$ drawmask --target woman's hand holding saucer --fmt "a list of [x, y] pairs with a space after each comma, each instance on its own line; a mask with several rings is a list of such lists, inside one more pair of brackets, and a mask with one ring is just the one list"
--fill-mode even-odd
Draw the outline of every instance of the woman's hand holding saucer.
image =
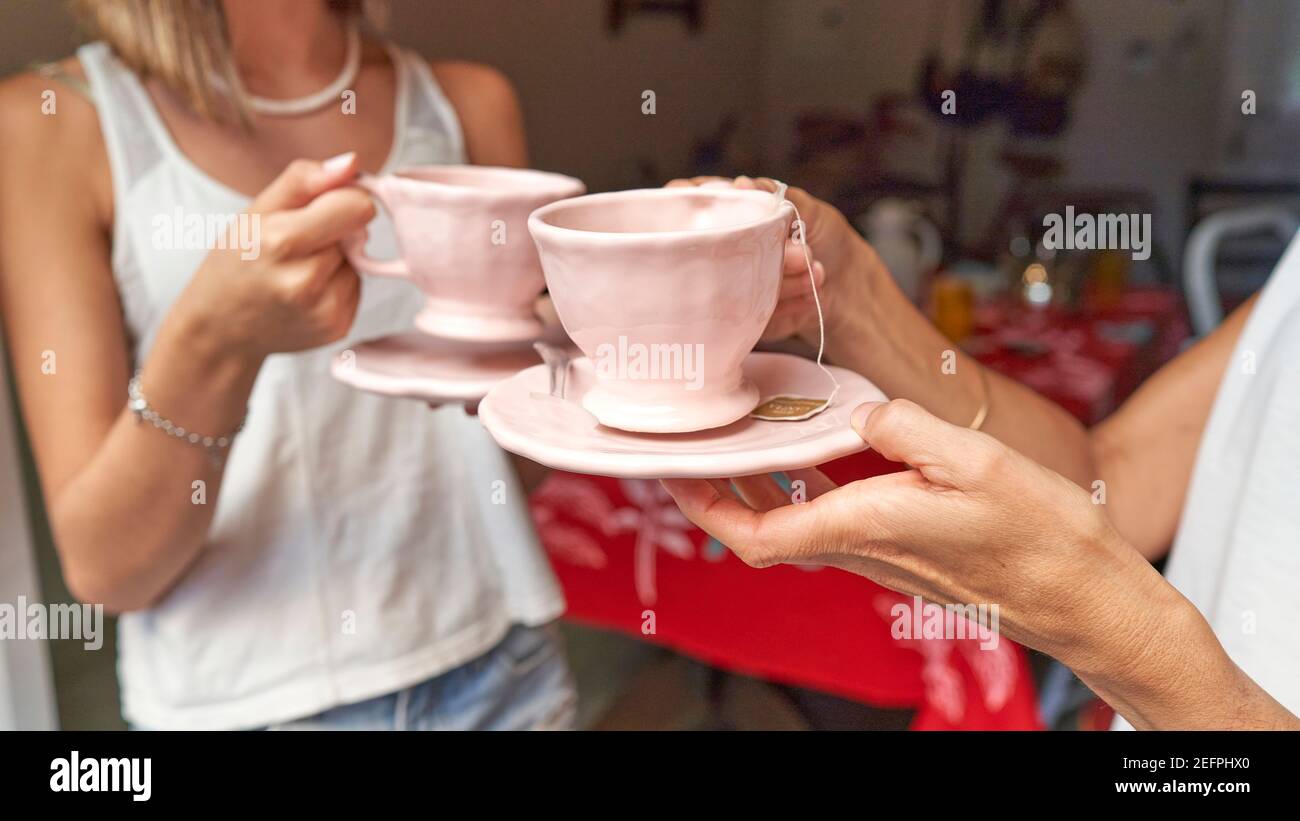
[[815, 470], [790, 472], [790, 479], [804, 481], [808, 501], [798, 504], [768, 476], [731, 480], [667, 480], [663, 483], [689, 518], [756, 568], [781, 563], [830, 565], [866, 576], [891, 589], [943, 604], [997, 604], [1002, 632], [1013, 639], [1052, 654], [1083, 673], [1109, 668], [1128, 653], [1157, 652], [1168, 644], [1151, 640], [1181, 630], [1209, 630], [1192, 608], [1115, 531], [1084, 490], [986, 435], [944, 422], [908, 401], [861, 405], [853, 415], [853, 425], [868, 444], [887, 458], [911, 465], [908, 471], [864, 479], [838, 488]]

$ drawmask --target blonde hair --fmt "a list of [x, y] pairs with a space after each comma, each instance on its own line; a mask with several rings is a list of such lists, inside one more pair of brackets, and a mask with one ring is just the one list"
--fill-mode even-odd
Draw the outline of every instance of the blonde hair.
[[[155, 78], [187, 102], [195, 112], [215, 122], [228, 122], [233, 119], [247, 128], [250, 122], [247, 107], [237, 91], [240, 87], [231, 50], [225, 12], [221, 0], [72, 0], [73, 8], [113, 50], [125, 65], [143, 78]], [[359, 17], [364, 12], [369, 16], [383, 13], [364, 0], [326, 0], [329, 9], [342, 16]], [[219, 91], [219, 82], [232, 92]]]

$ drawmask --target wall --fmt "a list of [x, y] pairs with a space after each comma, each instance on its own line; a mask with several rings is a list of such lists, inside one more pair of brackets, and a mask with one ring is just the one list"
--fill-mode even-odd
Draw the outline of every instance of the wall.
[[[1183, 202], [1188, 176], [1206, 166], [1213, 154], [1217, 95], [1226, 36], [1227, 0], [1084, 0], [1072, 4], [1089, 44], [1089, 75], [1073, 107], [1072, 127], [1058, 145], [1067, 168], [1065, 182], [1076, 187], [1150, 190], [1158, 199], [1154, 227], [1165, 246], [1176, 256], [1183, 238]], [[909, 92], [916, 87], [920, 62], [935, 45], [947, 61], [961, 54], [964, 33], [979, 5], [971, 0], [771, 0], [767, 22], [763, 92], [763, 141], [777, 165], [789, 150], [791, 120], [800, 108], [826, 105], [865, 112], [870, 101], [883, 92]], [[1006, 174], [995, 161], [1002, 137], [995, 125], [976, 132], [973, 151], [979, 165], [967, 180], [964, 212], [992, 215], [990, 206], [1006, 188]], [[1178, 35], [1191, 27], [1200, 32], [1193, 48], [1181, 48]], [[1154, 57], [1149, 64], [1129, 57], [1143, 43]]]
[[[763, 0], [709, 0], [702, 32], [688, 36], [679, 18], [650, 15], [633, 18], [619, 36], [605, 32], [605, 0], [464, 0], [438, 3], [402, 2], [395, 4], [391, 29], [396, 39], [429, 55], [476, 59], [502, 68], [515, 81], [523, 100], [535, 165], [580, 176], [595, 190], [648, 184], [637, 171], [641, 162], [653, 160], [659, 172], [654, 181], [689, 171], [689, 153], [695, 138], [714, 129], [728, 111], [741, 116], [745, 134], [755, 135], [759, 121], [757, 106], [764, 54], [760, 48]], [[648, 89], [656, 91], [658, 114], [652, 117], [641, 114], [641, 93]]]
[[44, 0], [6, 0], [0, 8], [0, 77], [25, 68], [32, 62], [57, 59], [68, 55], [78, 42], [76, 28], [64, 8], [64, 3]]
[[[0, 338], [0, 603], [17, 609], [21, 598], [33, 603], [42, 601], [32, 534], [28, 519], [28, 501], [21, 472], [14, 410], [11, 401], [5, 343]], [[0, 639], [0, 730], [28, 729], [45, 730], [56, 728], [54, 688], [47, 643], [41, 640]], [[16, 612], [17, 619], [27, 619], [26, 613]]]
[[[1300, 179], [1300, 155], [1295, 146], [1300, 143], [1300, 5], [1292, 0], [1254, 0], [1249, 5], [1233, 4], [1225, 31], [1228, 42], [1219, 98], [1214, 171], [1221, 175], [1241, 179]], [[1242, 92], [1249, 89], [1256, 94], [1256, 113], [1250, 116], [1242, 112]]]
[[[1088, 32], [1091, 54], [1089, 81], [1076, 102], [1074, 127], [1066, 141], [1069, 183], [1090, 188], [1108, 187], [1149, 190], [1158, 202], [1152, 225], [1159, 239], [1175, 259], [1180, 258], [1187, 228], [1183, 212], [1189, 178], [1206, 170], [1213, 162], [1220, 82], [1226, 43], [1225, 28], [1229, 4], [1220, 0], [1133, 2], [1129, 0], [1092, 0], [1076, 4]], [[1153, 61], [1135, 60], [1128, 57], [1136, 43], [1150, 43]], [[1179, 31], [1200, 30], [1196, 47], [1180, 48]]]

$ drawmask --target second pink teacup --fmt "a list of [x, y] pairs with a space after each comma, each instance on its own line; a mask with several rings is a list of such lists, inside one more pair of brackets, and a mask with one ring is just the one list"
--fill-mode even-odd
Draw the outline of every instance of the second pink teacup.
[[424, 166], [400, 170], [385, 176], [362, 175], [357, 184], [371, 193], [391, 215], [399, 253], [397, 259], [382, 261], [369, 258], [357, 242], [348, 248], [348, 259], [361, 274], [409, 279], [424, 292], [428, 303], [416, 319], [417, 328], [436, 336], [461, 339], [506, 341], [536, 338], [543, 329], [532, 308], [545, 284], [537, 252], [526, 230], [528, 214], [540, 207], [585, 192], [582, 181], [562, 175], [531, 170], [475, 166]]
[[529, 218], [529, 228], [538, 247], [548, 289], [566, 332], [594, 365], [598, 384], [583, 397], [583, 405], [604, 425], [634, 432], [681, 433], [725, 426], [747, 415], [759, 401], [757, 388], [744, 378], [741, 365], [759, 339], [777, 304], [784, 249], [793, 217], [793, 206], [769, 193], [722, 188], [673, 188], [615, 192], [578, 197], [542, 207]]

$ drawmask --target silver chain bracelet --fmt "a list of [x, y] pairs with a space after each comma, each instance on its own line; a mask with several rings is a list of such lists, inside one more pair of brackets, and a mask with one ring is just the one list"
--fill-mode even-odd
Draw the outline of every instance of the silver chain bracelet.
[[224, 462], [226, 454], [235, 437], [244, 427], [247, 415], [232, 432], [223, 436], [209, 436], [190, 431], [161, 416], [149, 404], [143, 393], [141, 382], [141, 374], [138, 370], [130, 381], [128, 387], [128, 408], [136, 417], [137, 423], [142, 421], [150, 423], [153, 427], [177, 439], [206, 448], [215, 467], [220, 467]]

